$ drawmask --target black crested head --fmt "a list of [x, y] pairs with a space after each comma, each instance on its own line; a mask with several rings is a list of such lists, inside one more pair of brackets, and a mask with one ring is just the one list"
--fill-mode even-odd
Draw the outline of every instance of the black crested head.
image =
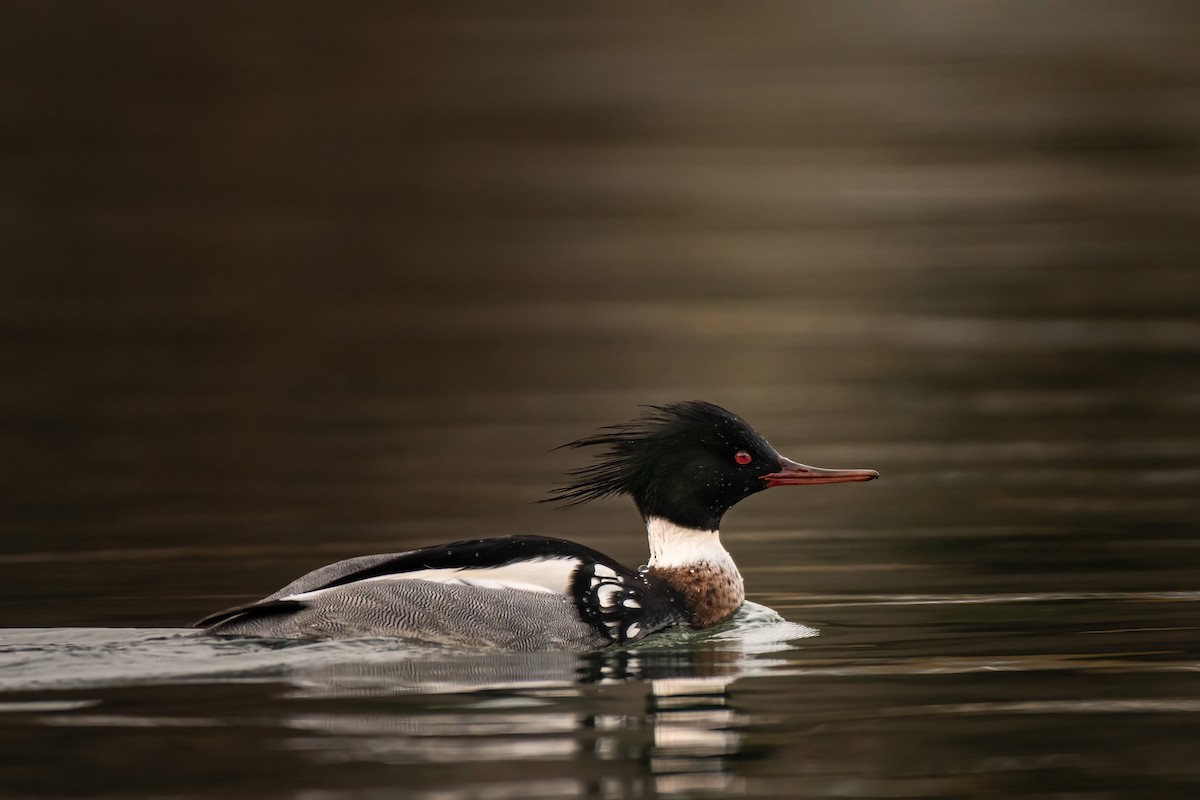
[[576, 448], [596, 446], [607, 447], [592, 465], [571, 472], [572, 482], [552, 491], [555, 496], [548, 501], [560, 501], [569, 506], [624, 493], [634, 500], [643, 518], [661, 517], [683, 526], [715, 531], [724, 513], [741, 500], [770, 486], [763, 476], [778, 472], [786, 462], [762, 436], [740, 417], [712, 403], [690, 401], [649, 407], [648, 413], [633, 422], [604, 427], [596, 434], [562, 446]]

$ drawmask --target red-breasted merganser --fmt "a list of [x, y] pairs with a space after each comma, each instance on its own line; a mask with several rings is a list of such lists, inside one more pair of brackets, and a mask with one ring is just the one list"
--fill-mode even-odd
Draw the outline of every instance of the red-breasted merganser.
[[703, 401], [654, 406], [638, 421], [607, 427], [563, 447], [604, 447], [593, 465], [571, 472], [571, 482], [553, 491], [554, 499], [571, 506], [622, 493], [632, 498], [645, 521], [651, 558], [643, 569], [630, 569], [594, 549], [561, 539], [527, 536], [470, 540], [397, 553], [355, 557], [316, 569], [260, 601], [212, 614], [195, 624], [212, 634], [294, 638], [383, 636], [471, 646], [492, 646], [521, 650], [588, 650], [630, 642], [670, 627], [709, 628], [733, 616], [745, 599], [742, 576], [718, 537], [722, 515], [741, 500], [768, 487], [865, 481], [879, 477], [875, 470], [814, 468], [784, 458], [744, 420], [720, 407]]

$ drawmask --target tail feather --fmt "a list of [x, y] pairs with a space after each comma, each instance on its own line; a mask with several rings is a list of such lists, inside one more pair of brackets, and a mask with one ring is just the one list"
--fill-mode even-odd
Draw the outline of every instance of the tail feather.
[[211, 614], [193, 623], [191, 627], [202, 628], [212, 630], [235, 620], [239, 622], [254, 618], [282, 614], [292, 614], [307, 607], [305, 603], [297, 600], [277, 599], [278, 600], [262, 601], [238, 606]]

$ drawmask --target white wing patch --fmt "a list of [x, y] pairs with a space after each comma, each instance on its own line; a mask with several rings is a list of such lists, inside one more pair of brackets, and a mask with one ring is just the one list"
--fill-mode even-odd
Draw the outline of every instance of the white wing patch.
[[[413, 580], [511, 590], [569, 595], [571, 576], [581, 562], [573, 558], [554, 558], [518, 562], [501, 566], [484, 568], [428, 569], [384, 575], [363, 579], [360, 583], [388, 581]], [[324, 593], [355, 585], [351, 583], [339, 586], [291, 595], [280, 599], [293, 600], [306, 600], [319, 597]]]

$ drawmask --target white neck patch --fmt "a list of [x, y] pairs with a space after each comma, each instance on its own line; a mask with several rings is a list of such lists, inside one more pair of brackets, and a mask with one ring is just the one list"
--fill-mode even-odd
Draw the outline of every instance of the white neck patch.
[[649, 568], [668, 568], [688, 567], [703, 563], [726, 566], [737, 572], [732, 558], [721, 544], [718, 530], [707, 530], [684, 527], [660, 517], [649, 517], [646, 522], [650, 553]]

